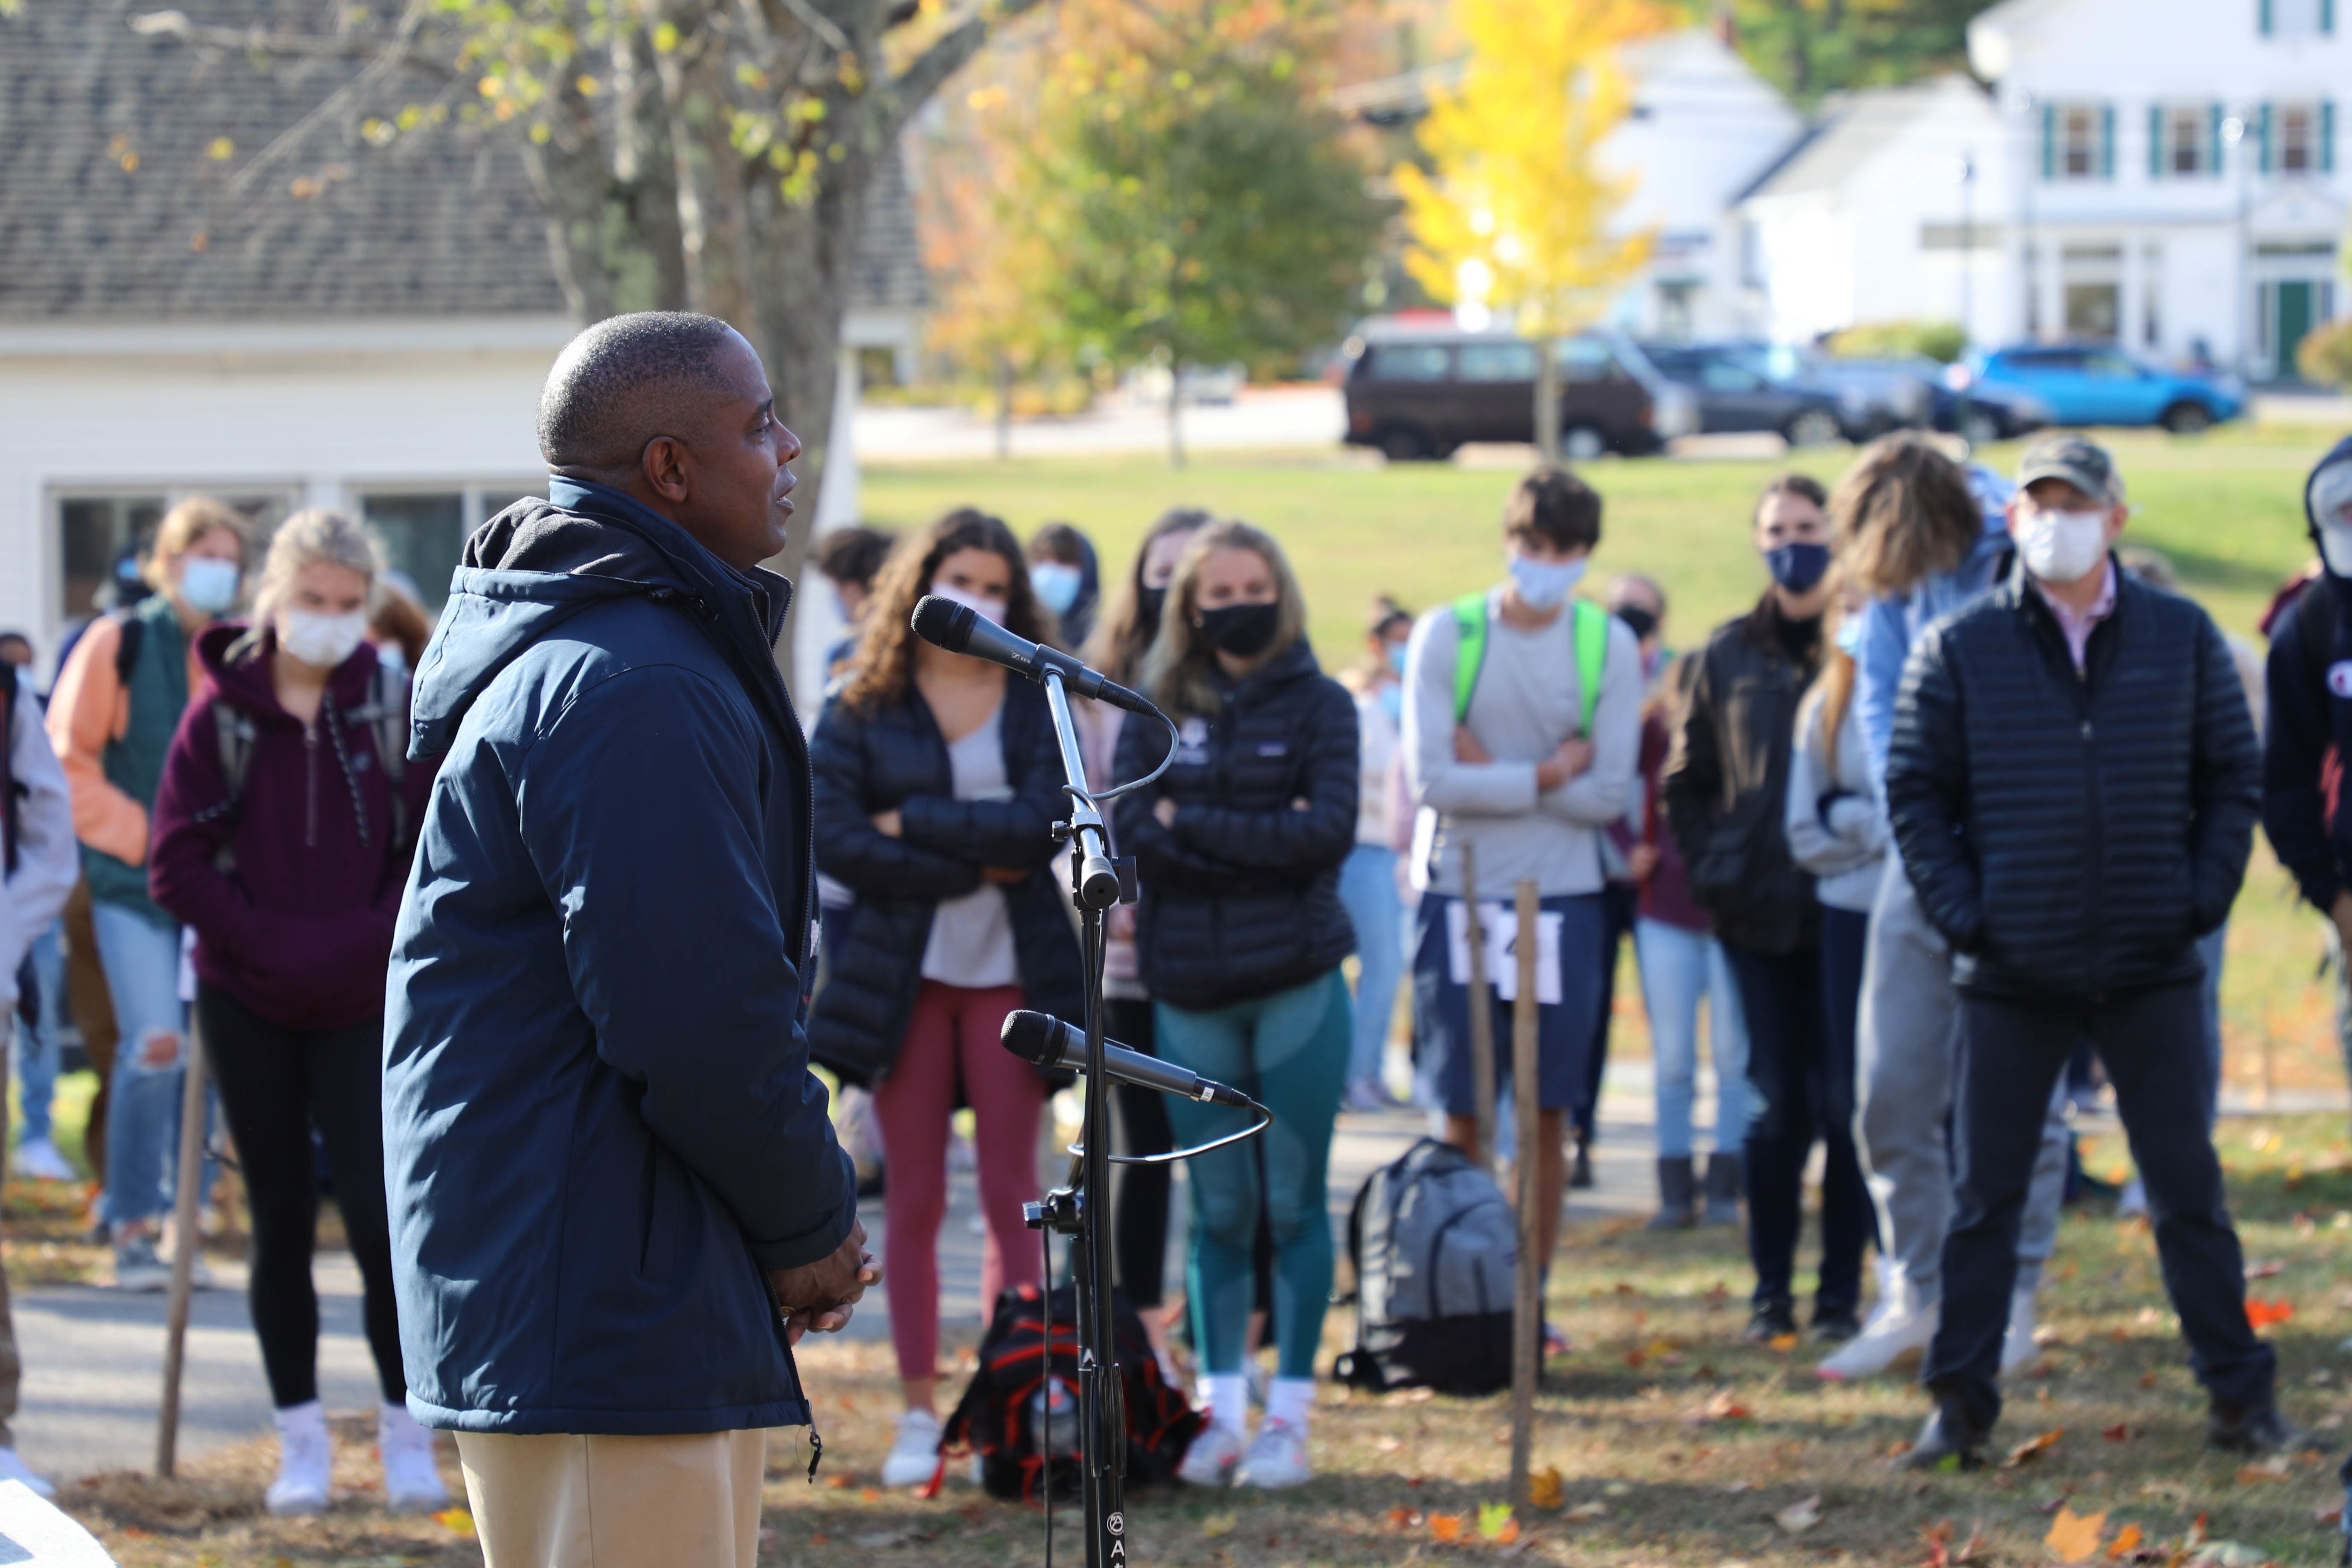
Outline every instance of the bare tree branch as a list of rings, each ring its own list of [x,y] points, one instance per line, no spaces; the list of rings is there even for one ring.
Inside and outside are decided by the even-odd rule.
[[[308,34],[269,31],[259,27],[242,28],[196,24],[177,9],[142,14],[130,18],[129,27],[139,35],[173,37],[195,47],[299,58],[374,58],[389,55],[396,62],[453,79],[458,74],[450,62],[402,40],[389,42],[363,37],[339,38]]]
[[[921,51],[890,83],[895,106],[884,119],[885,141],[893,140],[909,112],[929,100],[1005,25],[1040,5],[1043,0],[996,0],[966,16]]]

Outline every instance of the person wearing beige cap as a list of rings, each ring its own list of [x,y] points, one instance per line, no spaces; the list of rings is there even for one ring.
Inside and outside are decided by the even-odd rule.
[[[1905,1464],[1977,1466],[2000,1408],[1997,1370],[2015,1271],[2018,1228],[2050,1094],[2077,1040],[2087,1037],[2101,1055],[2147,1188],[2166,1288],[2211,1404],[2207,1439],[2216,1448],[2271,1455],[2308,1444],[2275,1408],[2275,1353],[2252,1332],[2244,1306],[2243,1263],[2206,1118],[2199,938],[2222,923],[2242,879],[2259,803],[2259,755],[2242,686],[2221,633],[2200,606],[2128,578],[2112,554],[2127,516],[2112,458],[2094,441],[2062,435],[2027,452],[2008,515],[2020,570],[1970,607],[1929,627],[1913,649],[1904,678],[1885,781],[1891,826],[1923,911],[1949,943],[1961,1010],[1955,1124],[1957,1211],[1943,1245],[1943,1307],[1922,1377],[1937,1405]]]

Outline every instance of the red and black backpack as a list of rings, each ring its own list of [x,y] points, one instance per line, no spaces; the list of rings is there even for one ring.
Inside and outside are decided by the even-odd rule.
[[[982,1485],[990,1495],[1007,1500],[1042,1502],[1040,1479],[1051,1452],[1051,1492],[1057,1501],[1078,1495],[1078,1355],[1075,1285],[1054,1289],[1049,1301],[1038,1286],[1023,1285],[1002,1291],[978,1352],[979,1366],[942,1432],[940,1452],[974,1452],[982,1458]],[[1125,1408],[1129,1485],[1171,1479],[1205,1419],[1165,1377],[1138,1315],[1123,1296],[1114,1294],[1112,1305],[1114,1344]],[[1050,1435],[1039,1430],[1050,1415]]]

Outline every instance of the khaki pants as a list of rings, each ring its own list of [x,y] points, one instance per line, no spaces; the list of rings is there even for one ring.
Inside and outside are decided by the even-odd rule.
[[[755,1568],[765,1449],[762,1429],[678,1436],[456,1434],[457,1450],[486,1568]]]

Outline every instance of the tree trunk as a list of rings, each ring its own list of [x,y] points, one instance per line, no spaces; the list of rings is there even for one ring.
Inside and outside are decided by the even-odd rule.
[[[1181,418],[1182,393],[1181,381],[1182,363],[1171,356],[1170,363],[1171,382],[1167,405],[1169,447],[1171,468],[1181,468],[1186,467],[1187,459],[1182,439]]]
[[[1538,360],[1534,414],[1536,442],[1540,458],[1547,466],[1559,464],[1561,455],[1561,383],[1558,355],[1559,339],[1549,335],[1537,340]]]

